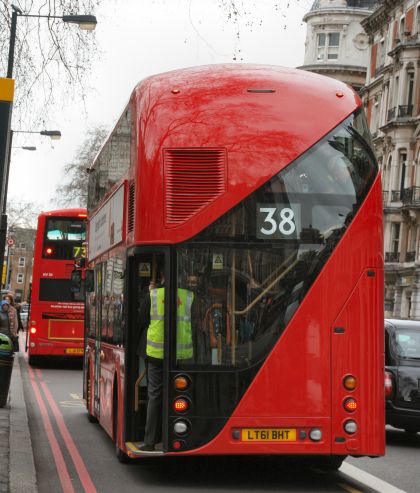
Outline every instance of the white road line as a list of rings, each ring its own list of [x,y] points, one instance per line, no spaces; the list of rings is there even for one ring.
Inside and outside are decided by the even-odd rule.
[[[351,478],[381,493],[406,493],[405,491],[398,488],[358,468],[344,461],[342,465],[339,470],[339,471],[347,475]]]

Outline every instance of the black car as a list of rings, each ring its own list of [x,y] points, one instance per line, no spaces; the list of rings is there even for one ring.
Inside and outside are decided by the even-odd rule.
[[[385,323],[385,385],[386,407],[386,423],[411,433],[420,432],[420,322],[416,321],[387,319]]]

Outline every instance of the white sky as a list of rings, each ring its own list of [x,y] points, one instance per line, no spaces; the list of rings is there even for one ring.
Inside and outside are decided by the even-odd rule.
[[[312,4],[313,0],[236,0],[245,8],[247,15],[240,17],[240,39],[236,37],[237,26],[219,6],[220,0],[117,0],[104,2],[95,13],[98,20],[96,35],[100,53],[94,64],[90,84],[94,89],[89,93],[85,111],[81,101],[73,100],[65,109],[61,108],[45,125],[45,129],[59,129],[62,133],[62,140],[52,141],[46,137],[15,134],[13,146],[35,145],[38,151],[27,151],[17,148],[12,149],[8,196],[14,200],[35,202],[42,211],[57,208],[54,202],[56,186],[64,179],[63,170],[65,164],[73,159],[77,150],[83,143],[87,130],[102,124],[111,129],[122,111],[134,87],[141,79],[152,74],[189,66],[218,63],[231,63],[236,53],[237,62],[258,63],[294,67],[303,64],[306,24],[301,20]]]

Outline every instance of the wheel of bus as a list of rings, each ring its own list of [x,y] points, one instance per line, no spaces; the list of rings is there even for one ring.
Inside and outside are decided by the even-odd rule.
[[[30,366],[34,366],[34,365],[38,364],[39,360],[38,356],[33,355],[29,355],[28,358],[28,363]]]
[[[330,456],[321,456],[317,457],[314,465],[320,469],[325,470],[338,470],[341,466],[346,456],[334,455]]]
[[[88,422],[93,423],[98,423],[98,419],[93,415],[91,414],[89,409],[90,405],[91,395],[91,384],[90,371],[90,367],[87,373],[87,380],[86,385],[87,393],[86,397],[87,397],[86,401]]]
[[[117,394],[115,390],[114,390],[113,407],[113,435],[115,438],[115,450],[116,456],[119,462],[125,464],[130,462],[130,458],[118,447],[117,435],[118,425],[118,405]],[[114,389],[116,388],[116,384],[114,384]]]

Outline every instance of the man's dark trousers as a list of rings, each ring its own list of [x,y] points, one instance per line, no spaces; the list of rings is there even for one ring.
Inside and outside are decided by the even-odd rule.
[[[161,436],[162,403],[163,366],[163,361],[156,360],[153,358],[147,358],[148,393],[148,401],[146,422],[144,443],[147,445],[153,445],[159,441]]]

